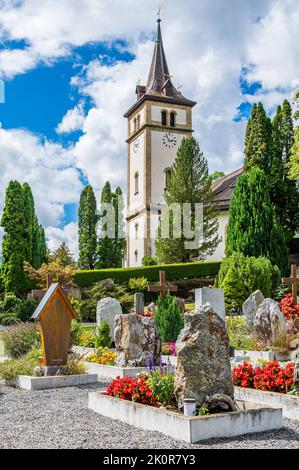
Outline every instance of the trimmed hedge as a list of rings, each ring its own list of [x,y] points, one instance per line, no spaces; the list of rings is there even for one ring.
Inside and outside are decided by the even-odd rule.
[[[159,271],[166,271],[166,281],[174,281],[180,279],[198,278],[198,279],[207,277],[214,278],[217,276],[222,262],[199,262],[197,263],[192,263],[168,265],[163,265],[143,267],[97,270],[76,271],[75,282],[79,287],[88,287],[98,282],[108,278],[112,278],[115,282],[124,283],[128,282],[132,278],[146,277],[151,282],[159,282]]]

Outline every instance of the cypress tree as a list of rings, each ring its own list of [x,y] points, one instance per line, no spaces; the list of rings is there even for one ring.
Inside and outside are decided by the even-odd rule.
[[[115,248],[114,246],[115,257],[114,266],[115,268],[122,267],[122,263],[126,244],[125,237],[125,224],[123,212],[124,208],[124,201],[122,191],[120,187],[117,187],[115,191],[112,196],[115,213],[115,226],[116,230],[115,237]]]
[[[295,180],[295,181],[299,179],[299,126],[297,126],[295,130],[294,137],[294,142],[292,147],[291,150],[290,160],[288,164],[288,176],[291,180]],[[294,118],[297,122],[299,119],[299,90],[297,90],[293,98],[294,104],[295,104],[297,108],[294,114]]]
[[[4,287],[6,292],[12,292],[18,294],[23,294],[27,286],[27,279],[23,269],[23,265],[25,260],[26,248],[26,235],[27,237],[25,222],[24,199],[24,192],[22,187],[18,181],[11,181],[8,186],[6,192],[5,204],[1,222],[4,232],[2,247],[2,274]]]
[[[98,258],[97,263],[97,267],[100,269],[104,269],[114,267],[115,261],[115,220],[111,220],[109,224],[106,219],[109,214],[105,207],[106,204],[110,204],[112,210],[113,204],[113,197],[110,184],[109,182],[106,182],[102,191],[101,200],[101,207],[99,221],[99,238],[97,246],[97,254]]]
[[[35,214],[34,218],[33,233],[33,249],[32,262],[32,266],[36,269],[40,268],[42,264],[48,262],[47,249],[44,229],[42,225],[40,225],[37,217]]]
[[[284,231],[280,223],[270,199],[267,183],[267,179],[264,171],[256,167],[239,177],[232,199],[229,214],[229,222],[227,232],[227,244],[226,253],[228,257],[234,252],[242,253],[246,256],[252,256],[256,257],[265,256],[285,274],[288,270],[288,254]]]
[[[79,218],[78,222],[79,232],[79,259],[78,264],[80,269],[94,269],[96,260],[97,241],[96,228],[98,218],[97,215],[97,206],[94,192],[91,186],[86,186],[81,194],[78,214]]]
[[[271,120],[267,116],[262,103],[254,104],[251,115],[247,125],[245,141],[245,169],[248,170],[256,166],[258,166],[266,172],[269,169],[271,161],[271,141],[272,129]]]
[[[203,243],[197,248],[186,248],[186,242],[188,240],[183,233],[183,223],[182,219],[180,220],[181,230],[181,234],[179,238],[173,237],[174,216],[169,217],[170,233],[170,238],[162,238],[159,236],[156,242],[157,257],[160,262],[168,263],[177,262],[187,262],[191,260],[203,259],[208,255],[213,254],[219,242],[218,231],[218,212],[216,206],[212,203],[213,194],[211,188],[211,180],[209,176],[207,161],[200,150],[198,142],[193,138],[189,138],[183,140],[176,157],[174,164],[171,169],[168,186],[165,193],[165,200],[168,207],[174,204],[179,204],[182,212],[184,203],[192,204],[190,211],[191,229],[194,231],[201,228],[195,226],[195,204],[204,204],[203,219]],[[162,215],[161,221],[162,227],[165,222]],[[158,234],[161,235],[161,228]]]
[[[26,182],[23,186],[24,198],[24,212],[25,234],[25,252],[24,256],[26,261],[32,264],[33,260],[33,254],[35,247],[33,245],[34,232],[35,212],[35,207],[34,200],[30,186]]]

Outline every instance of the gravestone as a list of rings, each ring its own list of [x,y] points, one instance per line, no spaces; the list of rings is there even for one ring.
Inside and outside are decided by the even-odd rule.
[[[113,342],[114,340],[115,321],[115,317],[122,314],[122,308],[120,303],[114,298],[107,297],[98,302],[96,316],[97,327],[99,327],[103,322],[107,322],[110,328],[110,335]]]
[[[116,317],[115,340],[115,345],[117,353],[117,357],[116,366],[123,367],[145,367],[148,363],[150,358],[153,358],[154,365],[158,366],[160,363],[162,344],[161,338],[156,327],[155,320],[152,318],[139,316],[135,314],[129,314],[127,315],[120,315]]]
[[[134,296],[134,312],[137,314],[143,314],[144,312],[144,295],[141,293],[135,293]]]
[[[277,341],[280,341],[287,336],[287,326],[285,318],[281,311],[278,303],[272,299],[265,299],[260,305],[256,314],[254,324],[254,328],[256,333],[258,337],[265,342],[270,345],[275,345]]]
[[[206,304],[210,304],[214,312],[220,316],[225,321],[226,315],[224,297],[224,293],[222,289],[204,287],[199,289],[195,289],[195,311],[197,312],[200,308]]]
[[[256,314],[260,305],[264,300],[265,299],[261,291],[257,290],[249,296],[249,297],[244,303],[242,308],[244,316],[245,319],[249,326],[252,327],[254,326],[254,322]]]
[[[71,322],[77,316],[73,308],[59,283],[54,283],[48,289],[34,313],[32,319],[39,320],[41,331],[44,365],[47,368],[46,375],[54,375],[61,367],[66,365],[70,343]]]
[[[176,344],[177,356],[177,364],[175,380],[175,393],[180,409],[183,405],[184,398],[195,398],[197,406],[201,407],[207,398],[219,394],[234,398],[234,389],[231,374],[231,367],[229,351],[229,339],[224,320],[212,309],[211,305],[206,304],[195,313],[185,313],[185,325],[179,336]]]

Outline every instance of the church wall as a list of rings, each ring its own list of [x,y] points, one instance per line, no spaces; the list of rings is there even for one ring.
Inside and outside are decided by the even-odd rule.
[[[164,110],[168,111],[169,115],[173,110],[176,114],[176,124],[180,126],[185,126],[187,123],[187,113],[186,109],[182,109],[171,107],[162,106],[158,106],[152,105],[151,108],[151,120],[157,122],[161,123],[161,111]]]
[[[129,134],[132,134],[134,131],[134,120],[139,114],[140,118],[140,127],[142,127],[144,125],[145,121],[145,107],[143,106],[142,108],[138,109],[136,113],[132,115],[130,119],[129,120]]]
[[[146,214],[144,213],[135,218],[128,222],[128,229],[129,241],[128,245],[129,265],[131,267],[137,267],[142,265],[142,259],[144,255],[144,248],[145,226]],[[136,225],[138,225],[138,239],[136,239]],[[135,254],[136,250],[138,252],[137,263]]]
[[[178,149],[184,137],[184,134],[179,134],[173,133],[177,138],[177,143],[176,147],[172,148],[166,148],[163,144],[162,140],[165,133],[161,131],[152,131],[151,136],[152,163],[151,174],[151,201],[153,204],[164,203],[164,191],[166,183],[166,179],[165,170],[170,167],[171,167],[175,160]]]
[[[143,206],[144,198],[144,192],[145,190],[143,182],[144,176],[144,157],[145,137],[143,132],[141,135],[130,144],[130,205],[129,210],[131,212],[140,208]],[[139,182],[138,187],[139,190],[137,194],[135,194],[135,176],[137,172],[139,176],[138,178]],[[137,140],[139,142],[139,146],[140,147],[136,148],[136,144]]]
[[[222,239],[221,243],[218,246],[216,250],[213,255],[207,257],[207,261],[220,261],[225,258],[226,241],[226,230],[228,223],[228,211],[221,211],[218,218],[219,224],[218,234]]]

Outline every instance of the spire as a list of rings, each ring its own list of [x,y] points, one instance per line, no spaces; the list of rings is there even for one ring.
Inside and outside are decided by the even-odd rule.
[[[159,17],[157,21],[158,24],[156,36],[156,42],[152,61],[150,71],[146,88],[146,93],[160,93],[166,96],[173,97],[181,97],[181,95],[171,82],[171,78],[167,62],[163,44],[161,28],[161,20]]]

